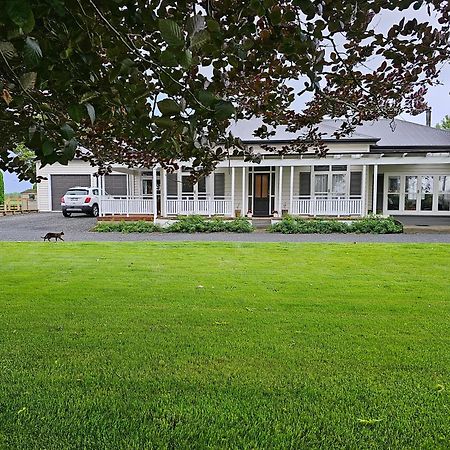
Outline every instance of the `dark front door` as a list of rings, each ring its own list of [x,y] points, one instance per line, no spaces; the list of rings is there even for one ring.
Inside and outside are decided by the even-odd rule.
[[[254,207],[253,216],[269,216],[269,174],[254,174]]]

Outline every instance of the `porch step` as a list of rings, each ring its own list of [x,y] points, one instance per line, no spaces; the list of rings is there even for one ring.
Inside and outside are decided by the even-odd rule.
[[[271,224],[271,219],[269,218],[252,218],[252,224],[254,228],[259,229],[264,229],[268,228]]]

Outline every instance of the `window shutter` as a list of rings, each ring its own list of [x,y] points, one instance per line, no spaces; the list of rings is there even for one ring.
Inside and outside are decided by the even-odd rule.
[[[167,195],[172,196],[176,196],[178,195],[177,188],[177,173],[168,173],[167,176]]]
[[[362,181],[362,172],[351,172],[350,175],[350,195],[361,195]]]
[[[377,179],[377,211],[374,212],[381,212],[383,208],[384,187],[384,174],[378,174]]]
[[[300,175],[299,195],[303,196],[307,196],[311,195],[311,175],[309,172],[305,173],[301,172]]]
[[[225,174],[223,173],[215,173],[214,176],[214,195],[220,197],[226,196],[225,195]]]
[[[126,175],[115,175],[107,174],[105,177],[105,190],[109,195],[126,196],[127,194],[127,179]]]

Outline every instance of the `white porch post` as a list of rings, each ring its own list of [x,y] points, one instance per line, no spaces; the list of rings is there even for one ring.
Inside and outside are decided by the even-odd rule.
[[[177,174],[177,200],[180,201],[182,196],[182,168],[181,165],[178,169]]]
[[[278,193],[278,202],[277,200],[278,205],[278,209],[279,216],[281,216],[282,206],[282,182],[283,170],[283,166],[280,166],[279,169],[279,177],[278,182],[279,180]]]
[[[231,217],[235,217],[235,168],[234,165],[231,169]]]
[[[193,192],[194,204],[193,206],[194,214],[198,214],[199,210],[198,206],[198,182],[196,182],[193,186]]]
[[[290,185],[289,204],[289,209],[288,213],[291,214],[293,213],[293,198],[294,180],[294,166],[291,166],[290,175]]]
[[[157,217],[157,171],[156,167],[153,167],[152,182],[152,190],[153,210],[153,214],[154,222],[156,221]]]
[[[104,187],[104,175],[101,175],[97,177],[97,182],[100,194],[100,208],[99,215],[101,216],[105,216],[103,209],[103,200],[105,196]]]
[[[127,180],[127,195],[129,196],[133,196],[132,184],[132,180],[134,183],[134,177],[129,173],[126,174]]]
[[[164,218],[166,215],[166,211],[167,211],[166,207],[167,197],[167,173],[165,169],[162,169],[162,180],[161,201],[161,214]]]
[[[377,188],[378,170],[378,166],[376,163],[373,167],[373,191],[372,210],[373,214],[377,214]]]
[[[130,187],[131,191],[130,191],[132,196],[136,196],[136,177],[138,172],[133,170],[130,177],[130,182],[131,180]]]
[[[212,172],[208,177],[208,181],[207,181],[209,186],[208,190],[209,194],[209,203],[208,201],[209,207],[208,205],[209,213],[209,218],[210,216],[215,214],[214,201],[214,172]]]
[[[361,216],[366,216],[367,214],[367,210],[366,212],[367,206],[367,200],[366,202],[367,194],[366,190],[367,182],[367,167],[364,163],[362,170],[362,181],[361,194],[362,192],[361,199]]]
[[[244,166],[242,169],[242,199],[241,212],[241,216],[246,216],[247,209],[246,208],[246,169]]]

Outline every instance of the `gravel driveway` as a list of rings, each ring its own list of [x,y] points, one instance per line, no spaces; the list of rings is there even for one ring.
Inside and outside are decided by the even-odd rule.
[[[0,216],[0,241],[39,241],[48,232],[55,232],[64,231],[64,239],[69,242],[74,241],[192,241],[257,242],[394,242],[417,243],[421,242],[440,243],[450,243],[450,234],[417,234],[383,235],[334,234],[322,235],[287,235],[258,232],[247,234],[216,233],[206,234],[151,233],[146,234],[96,233],[88,231],[96,224],[96,219],[84,216],[73,216],[69,218],[64,218],[61,213],[36,213],[12,216]]]

